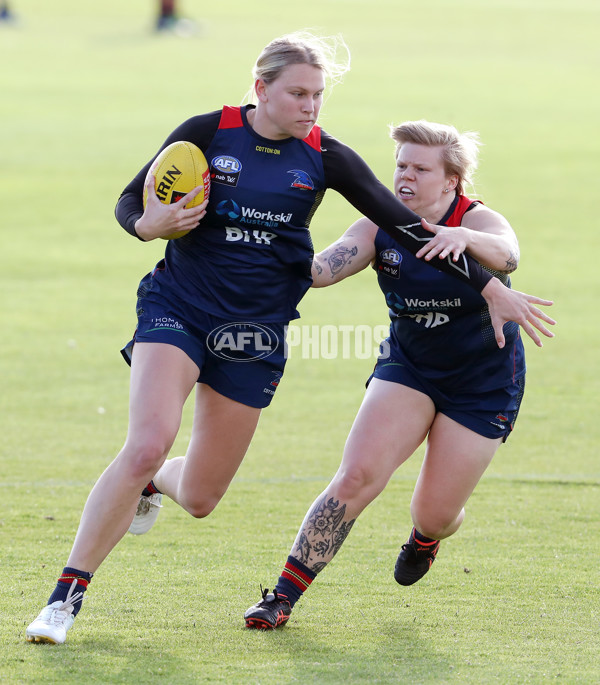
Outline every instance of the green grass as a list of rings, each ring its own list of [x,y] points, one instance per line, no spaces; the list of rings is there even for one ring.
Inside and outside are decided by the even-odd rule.
[[[184,9],[202,24],[202,34],[189,40],[152,36],[153,3],[142,1],[13,0],[20,24],[0,29],[0,286],[3,322],[0,361],[1,478],[0,673],[1,683],[304,683],[547,683],[600,682],[599,509],[598,333],[597,300],[600,287],[596,217],[600,107],[597,79],[599,6],[594,0],[471,1],[410,3],[400,0],[308,0],[300,5],[265,2],[184,3]],[[485,202],[507,215],[519,233],[523,261],[513,280],[515,288],[555,299],[556,337],[539,350],[528,342],[528,388],[515,434],[499,453],[470,501],[464,528],[444,544],[432,573],[412,588],[399,588],[391,576],[395,556],[410,527],[408,504],[419,465],[418,455],[400,470],[381,497],[362,515],[340,554],[299,603],[286,629],[270,634],[243,630],[242,612],[257,599],[259,582],[272,587],[306,509],[334,473],[372,361],[291,358],[286,376],[227,495],[214,514],[199,523],[168,502],[157,526],[147,538],[126,537],[98,572],[67,644],[59,648],[25,644],[24,630],[48,596],[68,554],[83,503],[95,479],[121,446],[126,430],[128,374],[118,352],[134,327],[134,295],[139,278],[160,258],[162,244],[140,245],[117,226],[112,214],[118,193],[174,126],[192,114],[239,102],[249,86],[251,65],[265,42],[286,31],[308,27],[344,35],[352,51],[353,69],[324,106],[323,128],[356,147],[384,180],[391,180],[392,152],[386,125],[424,117],[480,131],[484,143],[477,188]],[[309,293],[302,304],[300,325],[385,323],[385,308],[370,274],[364,273],[334,288]],[[324,247],[357,217],[355,211],[333,193],[327,196],[312,226],[316,247]],[[184,451],[190,427],[188,411],[174,453]]]

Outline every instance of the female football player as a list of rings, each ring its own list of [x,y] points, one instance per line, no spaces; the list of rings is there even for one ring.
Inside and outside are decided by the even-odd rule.
[[[192,229],[186,236],[167,242],[164,258],[139,284],[137,305],[138,325],[133,339],[122,352],[131,365],[130,426],[122,449],[98,480],[87,499],[69,559],[45,608],[27,630],[28,640],[63,643],[94,572],[130,527],[135,534],[146,532],[157,516],[163,492],[198,519],[208,515],[224,495],[249,446],[262,409],[269,404],[284,372],[284,326],[298,315],[296,307],[311,284],[312,244],[308,226],[327,188],[335,188],[359,210],[415,254],[423,245],[423,239],[432,236],[420,225],[420,219],[381,184],[357,154],[320,129],[317,123],[327,76],[336,81],[349,65],[336,62],[333,43],[304,34],[278,38],[263,50],[253,70],[256,105],[232,107],[190,118],[168,136],[161,149],[178,140],[190,141],[201,149],[211,166],[211,201],[186,209],[200,187],[169,206],[157,200],[151,159],[125,188],[116,206],[116,217],[125,230],[142,241],[167,238],[180,231]],[[549,302],[511,291],[463,253],[456,262],[432,255],[432,263],[464,282],[489,302],[499,346],[504,343],[503,323],[515,319],[539,342],[535,328],[549,335],[541,320],[550,321],[535,305]],[[179,428],[184,404],[193,389],[196,395],[192,434],[186,456],[165,461]],[[149,196],[145,209],[142,201],[144,186]]]
[[[348,438],[338,472],[306,514],[273,594],[264,590],[262,599],[245,613],[247,627],[273,629],[287,622],[294,604],[340,548],[362,510],[380,494],[395,471],[427,439],[425,456],[410,505],[414,526],[396,561],[394,577],[399,584],[411,585],[427,573],[438,552],[440,541],[456,532],[464,520],[466,503],[498,448],[511,434],[523,395],[525,376],[524,350],[517,323],[506,324],[504,347],[496,345],[485,299],[467,285],[441,272],[433,272],[425,264],[433,255],[455,259],[466,252],[493,271],[497,280],[509,286],[509,274],[518,267],[519,249],[516,235],[504,216],[463,195],[477,162],[477,136],[460,133],[453,127],[419,121],[394,127],[391,134],[396,143],[393,188],[401,202],[431,223],[432,241],[414,256],[367,217],[356,221],[338,241],[316,256],[313,263],[313,287],[332,285],[372,264],[389,310],[391,326]]]

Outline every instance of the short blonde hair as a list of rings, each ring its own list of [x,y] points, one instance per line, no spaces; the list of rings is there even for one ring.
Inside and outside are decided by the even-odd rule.
[[[397,126],[390,126],[390,135],[396,143],[395,153],[396,157],[403,144],[410,143],[433,147],[442,147],[441,154],[446,176],[456,175],[458,179],[456,190],[458,194],[463,194],[467,184],[473,185],[473,174],[478,165],[479,135],[475,132],[469,132],[461,133],[452,126],[420,120],[405,122]]]
[[[271,83],[276,80],[287,66],[294,64],[308,64],[322,70],[330,87],[342,81],[344,75],[350,68],[350,52],[341,35],[322,37],[317,36],[307,31],[298,31],[275,39],[268,44],[262,51],[253,67],[252,74],[255,81],[260,78],[266,83]]]

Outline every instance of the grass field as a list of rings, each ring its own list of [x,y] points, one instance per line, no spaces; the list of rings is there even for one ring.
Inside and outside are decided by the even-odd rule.
[[[597,301],[600,290],[596,205],[600,150],[600,92],[598,88],[600,7],[596,0],[504,0],[409,3],[404,0],[308,0],[300,4],[265,2],[182,3],[202,29],[191,39],[152,35],[153,3],[144,1],[12,0],[19,23],[0,27],[0,299],[3,322],[0,349],[0,496],[0,683],[499,683],[600,683],[600,491],[598,398],[600,389]],[[168,501],[151,535],[123,540],[96,575],[79,618],[62,648],[26,644],[24,629],[45,602],[66,559],[88,489],[121,446],[126,431],[128,372],[117,351],[133,330],[136,284],[161,256],[162,243],[143,245],[127,236],[114,221],[113,208],[120,191],[176,125],[192,114],[239,103],[250,84],[250,69],[261,47],[278,34],[300,28],[343,34],[352,51],[353,69],[324,106],[322,127],[359,150],[384,181],[391,178],[393,160],[387,125],[421,117],[480,131],[484,144],[476,189],[485,202],[507,215],[519,234],[522,256],[513,287],[554,299],[557,337],[539,350],[527,340],[528,389],[515,434],[501,450],[473,496],[462,531],[444,543],[432,573],[412,588],[400,588],[391,577],[395,557],[410,528],[408,505],[420,461],[417,455],[397,473],[385,492],[361,517],[341,552],[297,606],[286,629],[268,634],[243,629],[242,612],[258,598],[259,584],[273,586],[306,508],[334,473],[373,360],[291,358],[286,376],[226,497],[209,519],[196,522]],[[382,324],[387,315],[371,274],[364,273],[334,288],[309,293],[302,304],[302,325]],[[354,210],[331,192],[312,224],[315,247],[324,247],[357,217]],[[189,411],[173,453],[182,454],[189,436]]]

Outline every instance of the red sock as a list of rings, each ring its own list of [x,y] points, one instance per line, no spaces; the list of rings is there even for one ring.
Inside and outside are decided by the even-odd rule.
[[[147,486],[146,486],[142,492],[142,495],[147,497],[153,494],[162,494],[156,487],[153,482],[152,479]]]

